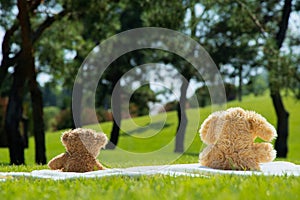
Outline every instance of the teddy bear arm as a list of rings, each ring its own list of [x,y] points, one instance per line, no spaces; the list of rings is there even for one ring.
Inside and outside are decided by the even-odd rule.
[[[216,138],[213,132],[213,128],[210,126],[214,126],[214,121],[216,121],[218,116],[212,115],[205,120],[201,126],[200,133],[200,137],[202,141],[206,144],[211,144],[215,143],[216,139]]]
[[[266,119],[260,115],[254,112],[250,111],[248,114],[250,125],[251,123],[251,128],[255,135],[260,138],[264,140],[269,142],[273,140],[273,139],[277,137],[277,134],[275,128],[269,123],[268,123]]]
[[[48,166],[49,168],[54,170],[58,169],[62,169],[67,159],[67,157],[65,153],[63,153],[55,157],[49,161]]]
[[[274,160],[276,156],[276,152],[273,148],[271,144],[267,143],[256,143],[255,145],[254,143],[253,149],[259,163],[268,162],[270,162]]]
[[[257,129],[255,129],[255,134],[260,138],[264,140],[269,142],[273,140],[275,137],[276,139],[277,134],[275,128],[271,125],[268,123],[264,123],[266,124],[259,124]]]
[[[97,170],[102,170],[106,169],[97,159],[96,161],[96,166]]]

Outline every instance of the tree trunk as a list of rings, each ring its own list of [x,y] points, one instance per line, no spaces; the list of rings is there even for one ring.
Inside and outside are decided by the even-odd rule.
[[[15,56],[13,59],[9,57],[9,56],[11,52],[10,45],[11,45],[10,42],[11,38],[16,30],[18,29],[18,26],[16,22],[10,29],[5,32],[2,43],[2,60],[0,70],[0,90],[1,92],[2,85],[8,72],[8,68],[14,64],[13,60],[15,61],[19,54],[15,55]]]
[[[238,99],[241,103],[242,99],[242,74],[243,68],[241,65],[239,68],[239,79],[238,94]]]
[[[13,83],[10,95],[6,113],[5,124],[5,129],[7,134],[10,158],[10,164],[18,165],[25,164],[24,153],[25,141],[21,134],[19,127],[22,117],[22,105],[24,92],[25,78],[22,74],[20,67],[22,66],[17,66],[13,75]]]
[[[17,63],[17,67],[15,67],[14,80],[8,106],[6,118],[6,130],[8,134],[11,164],[25,164],[24,153],[24,149],[25,145],[22,136],[20,135],[19,124],[22,118],[22,107],[24,92],[27,80],[29,79],[34,121],[34,133],[36,141],[36,162],[42,164],[46,163],[43,119],[42,98],[41,92],[37,86],[32,44],[30,20],[29,19],[27,2],[22,0],[18,0],[17,4],[19,12],[18,17],[21,28],[21,37],[22,41],[20,58]]]
[[[286,158],[287,156],[288,149],[287,145],[288,133],[288,122],[289,114],[285,109],[282,100],[281,96],[278,90],[272,92],[271,95],[271,96],[276,113],[277,117],[277,129],[278,137],[276,140],[275,144],[275,148],[277,151],[277,157]]]
[[[175,152],[181,153],[184,152],[184,139],[187,123],[188,123],[186,113],[186,96],[189,83],[189,80],[186,80],[183,76],[182,80],[182,84],[180,90],[181,94],[180,95],[180,99],[178,104],[177,107],[178,123],[176,136],[175,147],[174,153]]]
[[[29,81],[30,92],[31,96],[32,109],[33,117],[34,130],[35,146],[35,162],[38,164],[46,164],[46,157],[45,136],[44,125],[43,114],[43,110],[42,93],[40,90],[36,81],[36,76],[34,75]],[[32,73],[35,74],[34,70]]]
[[[110,141],[106,147],[108,149],[115,149],[118,143],[120,129],[121,123],[121,88],[119,80],[115,85],[114,83],[115,87],[114,88],[115,92],[112,98],[113,119],[113,125],[110,137]]]
[[[284,107],[279,88],[272,87],[272,83],[270,83],[271,85],[271,96],[276,113],[277,117],[277,129],[278,137],[276,140],[275,144],[275,148],[277,151],[277,157],[279,157],[286,158],[287,156],[288,149],[287,145],[288,131],[289,133],[288,126],[288,122],[289,114]],[[276,41],[278,49],[280,49],[285,38],[292,6],[292,0],[285,0],[282,13],[282,18],[279,24],[279,30],[276,36]]]
[[[27,6],[26,1],[18,0],[17,4],[19,12],[18,17],[21,27],[21,34],[22,42],[21,46],[22,50],[20,58],[17,63],[13,77],[13,83],[9,99],[6,116],[5,123],[5,127],[8,137],[9,148],[10,156],[10,163],[18,165],[25,164],[24,153],[25,143],[22,137],[20,132],[19,125],[22,119],[22,107],[24,92],[24,87],[26,83],[27,73],[26,68],[30,60],[27,60],[27,56],[31,53],[31,49],[25,48],[28,47],[28,38],[30,38],[30,29],[27,10]]]

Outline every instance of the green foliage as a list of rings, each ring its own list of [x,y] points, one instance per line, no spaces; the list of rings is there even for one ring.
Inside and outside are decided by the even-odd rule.
[[[72,127],[73,124],[72,120],[73,122],[73,118],[72,116],[69,108],[62,110],[55,116],[55,120],[53,124],[53,130],[59,130],[66,129]]]
[[[195,92],[196,97],[198,101],[196,105],[195,102],[191,101],[188,101],[192,104],[189,106],[194,107],[204,107],[210,105],[211,105],[211,100],[209,92],[207,86],[201,86],[203,87],[199,87]],[[226,100],[229,101],[235,100],[237,95],[237,90],[235,85],[228,83],[226,83],[224,84],[226,96]]]
[[[89,53],[96,45],[109,36],[115,34],[120,27],[119,22],[119,12],[121,3],[108,1],[77,1],[70,0],[64,1],[61,4],[57,2],[56,6],[58,7],[62,6],[69,14],[46,30],[42,37],[36,45],[36,56],[39,61],[39,67],[41,71],[51,74],[53,78],[51,81],[57,84],[64,85],[70,89],[74,82],[74,79],[80,66]]]
[[[178,103],[177,101],[173,101],[166,103],[166,105],[164,107],[164,109],[166,112],[171,111],[175,111],[177,109]]]
[[[56,91],[54,91],[54,88],[56,87],[51,87],[50,83],[48,82],[49,83],[44,83],[46,84],[42,87],[41,88],[43,96],[43,101],[44,107],[49,106],[57,106],[57,97],[58,95]]]
[[[183,4],[182,1],[171,1],[165,0],[161,1],[149,0],[151,1],[146,1],[144,4],[146,8],[146,12],[143,13],[142,18],[145,23],[145,26],[151,26],[162,27],[171,29],[175,30],[179,30],[183,28],[183,25],[186,9]]]
[[[250,77],[250,80],[248,84],[244,86],[243,91],[243,95],[252,94],[256,95],[254,96],[263,95],[268,88],[268,81],[265,73],[259,75],[253,76]]]
[[[202,1],[202,4],[205,8],[199,21],[198,28],[200,34],[198,37],[203,43],[224,76],[234,78],[239,74],[239,68],[243,66],[243,70],[239,77],[246,81],[257,68],[264,67],[269,73],[268,79],[269,87],[272,91],[279,88],[286,88],[294,92],[296,95],[299,94],[299,65],[297,65],[299,58],[298,54],[295,50],[295,46],[299,46],[299,41],[295,37],[299,38],[297,31],[288,28],[283,45],[279,44],[278,32],[282,18],[284,1],[226,1]],[[257,90],[264,90],[264,87],[261,83],[260,79],[251,79],[253,84],[251,92],[262,92]],[[226,71],[226,65],[230,65],[234,70]],[[263,88],[253,88],[258,85]],[[281,46],[285,47],[279,50]]]
[[[58,107],[52,106],[48,106],[50,107],[44,107],[43,112],[44,110],[44,115],[45,129],[46,131],[50,131],[54,130],[54,127],[57,122],[56,121],[56,116],[60,114],[60,109]]]
[[[102,107],[100,107],[96,109],[96,112],[99,123],[100,122],[112,121],[112,114],[110,110],[107,110]]]
[[[136,90],[135,90],[130,99],[130,112],[131,116],[139,116],[148,115],[149,113],[149,108],[148,103],[151,102],[156,102],[156,96],[154,92],[155,91],[152,91],[149,84],[142,86]]]

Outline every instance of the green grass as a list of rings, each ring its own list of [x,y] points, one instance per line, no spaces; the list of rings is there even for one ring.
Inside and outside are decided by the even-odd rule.
[[[59,199],[63,198],[76,199],[179,199],[282,199],[295,199],[300,198],[300,177],[277,177],[220,175],[211,175],[207,177],[192,178],[188,177],[174,177],[155,175],[156,176],[128,177],[110,177],[99,179],[77,179],[61,181],[45,180],[30,178],[12,178],[0,183],[0,199]],[[201,123],[212,111],[211,107],[199,109],[188,109],[188,116],[189,121],[185,141],[186,152],[182,155],[174,153],[174,136],[177,124],[177,117],[175,112],[171,112],[166,115],[157,115],[151,119],[147,116],[133,119],[141,127],[136,127],[128,120],[122,120],[122,130],[117,150],[102,150],[98,160],[108,167],[127,167],[141,165],[154,165],[176,163],[198,163],[198,155],[203,146],[199,138],[198,129]],[[290,115],[290,134],[288,139],[289,151],[288,156],[285,160],[300,164],[300,139],[299,135],[300,129],[300,103],[291,98],[287,97],[283,100]],[[255,110],[267,118],[270,123],[276,125],[276,117],[270,98],[266,95],[257,97],[251,96],[245,97],[242,102],[235,101],[228,103],[226,107],[240,106],[246,109]],[[0,149],[0,171],[29,171],[48,168],[45,166],[34,165],[34,140],[30,138],[30,147],[25,153],[27,166],[8,166],[9,156],[7,149]],[[46,134],[47,159],[50,159],[56,155],[65,151],[60,142],[61,131]],[[88,127],[109,133],[112,123],[104,123],[100,125],[93,125]]]
[[[128,177],[113,177],[98,179],[82,179],[84,178],[63,181],[43,180],[28,178],[20,178],[16,180],[10,180],[0,184],[1,194],[1,199],[85,199],[179,199],[236,199],[277,199],[284,197],[284,199],[299,199],[299,193],[300,183],[299,178],[291,177],[260,177],[258,176],[244,177],[224,175],[225,176],[216,175],[208,178],[172,177],[158,175],[149,177],[145,176],[132,178]]]

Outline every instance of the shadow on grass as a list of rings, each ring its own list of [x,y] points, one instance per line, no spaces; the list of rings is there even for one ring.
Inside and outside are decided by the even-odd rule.
[[[147,132],[145,131],[153,130],[155,131],[160,130],[164,128],[170,127],[173,124],[171,123],[165,123],[163,126],[162,123],[164,122],[155,122],[157,123],[152,123],[152,124],[140,127],[128,132],[126,132],[120,135],[121,136],[129,136],[133,134],[141,134]]]
[[[198,158],[199,154],[200,153],[192,152],[186,152],[182,154],[184,155],[193,156],[197,156]]]
[[[8,163],[6,163],[0,162],[0,166],[12,166]]]

